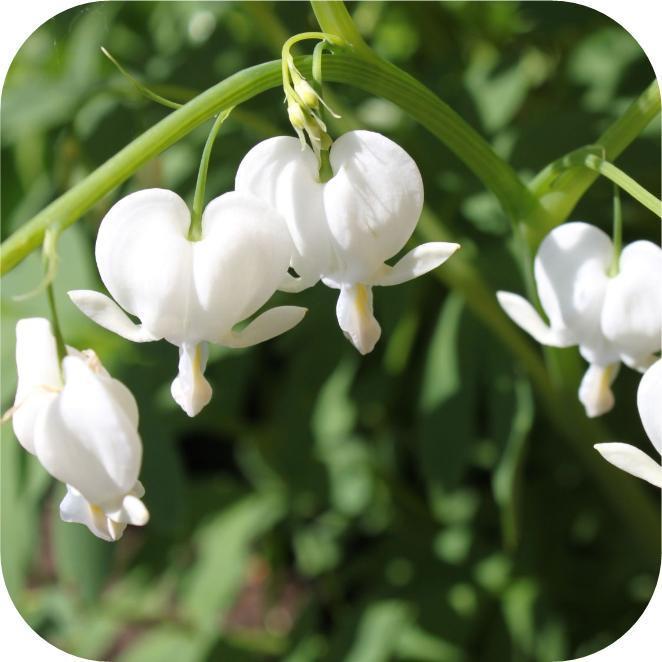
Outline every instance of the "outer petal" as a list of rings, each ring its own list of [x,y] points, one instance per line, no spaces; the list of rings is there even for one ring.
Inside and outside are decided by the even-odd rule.
[[[294,306],[279,306],[266,311],[249,323],[242,331],[232,332],[220,340],[220,344],[230,347],[237,348],[248,347],[266,341],[284,333],[298,324],[303,318],[307,312],[306,308]]]
[[[63,521],[84,524],[96,536],[109,542],[116,541],[122,536],[127,524],[114,521],[107,517],[105,513],[100,507],[90,504],[81,493],[67,484],[67,492],[60,505],[60,516]]]
[[[608,281],[607,273],[612,258],[613,248],[610,238],[601,230],[582,221],[562,224],[550,232],[542,242],[534,262],[534,271],[539,297],[553,329],[569,329],[576,337],[583,355],[589,363],[604,365],[618,360],[618,352],[603,336],[600,323],[602,305]]]
[[[135,324],[115,302],[104,294],[88,290],[72,290],[67,293],[72,302],[88,317],[101,326],[133,342],[142,342],[158,340],[141,325]]]
[[[660,454],[662,454],[662,358],[646,371],[640,382],[637,395],[637,403],[643,426],[650,440]]]
[[[173,398],[190,417],[197,415],[211,400],[212,390],[204,375],[208,357],[208,348],[207,343],[183,343],[179,351],[179,373],[171,385],[171,393]]]
[[[393,266],[383,265],[380,269],[377,276],[372,279],[372,285],[388,286],[395,285],[414,279],[436,268],[445,262],[454,252],[460,248],[460,244],[443,242],[430,242],[418,246],[410,251]]]
[[[662,327],[662,249],[651,242],[645,241],[637,241],[625,247],[620,258],[620,269],[618,275],[610,280],[606,294],[601,318],[604,335],[618,347],[625,362],[636,368],[645,369],[651,355],[661,349]]]
[[[498,291],[497,296],[499,303],[508,316],[519,326],[528,333],[537,341],[544,345],[559,347],[570,347],[578,341],[570,329],[563,327],[552,328],[546,324],[532,305],[525,299],[519,295],[502,291]]]
[[[609,411],[613,408],[615,400],[612,392],[610,388],[618,373],[621,364],[617,363],[604,367],[591,364],[585,373],[579,388],[579,399],[585,407],[586,415],[591,418],[599,416]]]
[[[78,490],[89,502],[101,506],[116,502],[130,491],[136,483],[142,456],[142,448],[132,412],[128,411],[125,390],[119,400],[117,396],[118,382],[95,371],[80,357],[69,356],[64,359],[65,386],[59,396],[53,400],[38,421],[35,431],[35,448],[38,459],[50,474]]]
[[[16,358],[18,381],[13,416],[13,426],[17,439],[28,452],[34,453],[34,429],[37,418],[62,387],[62,384],[55,340],[48,320],[40,318],[19,319],[16,328]]]
[[[147,189],[128,195],[113,206],[101,223],[96,241],[96,260],[102,280],[114,299],[128,312],[139,317],[143,325],[153,337],[164,337],[176,344],[185,337],[188,321],[188,303],[191,293],[191,270],[192,244],[187,239],[190,216],[188,208],[182,199],[173,192],[162,189]]]
[[[202,340],[216,341],[230,331],[236,323],[250,316],[270,298],[281,283],[288,269],[291,246],[283,220],[272,208],[254,196],[243,193],[231,192],[218,197],[207,206],[203,216],[203,239],[193,245],[195,295],[197,302],[196,307],[191,306],[190,319],[191,327],[187,341]]]
[[[373,350],[381,334],[381,329],[373,313],[372,287],[361,284],[343,287],[340,292],[336,309],[339,325],[347,337],[361,354],[367,354]]]
[[[240,192],[252,193],[270,205],[280,213],[285,221],[294,246],[292,250],[292,265],[306,283],[314,284],[320,275],[339,269],[339,264],[329,230],[323,205],[323,185],[318,180],[317,162],[311,149],[307,147],[302,150],[299,142],[296,138],[280,136],[263,141],[248,152],[240,164],[235,178],[235,189]]]
[[[328,224],[342,259],[342,275],[329,272],[324,274],[346,283],[364,282],[375,273],[381,264],[401,250],[411,235],[419,219],[423,204],[423,182],[416,163],[399,145],[377,133],[366,131],[351,131],[341,136],[332,146],[329,157],[335,176],[324,185],[324,204]]]
[[[606,460],[617,467],[658,487],[662,487],[662,467],[651,458],[639,449],[631,445],[622,443],[603,443],[593,445]]]

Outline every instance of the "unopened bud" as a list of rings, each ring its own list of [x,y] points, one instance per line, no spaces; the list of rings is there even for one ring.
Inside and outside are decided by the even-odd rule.
[[[305,115],[302,109],[299,104],[295,103],[290,103],[288,106],[288,116],[290,121],[292,125],[295,129],[303,129],[306,124],[306,120]]]
[[[318,97],[314,90],[308,82],[303,79],[299,79],[294,85],[295,92],[306,106],[313,109],[318,107],[319,103]]]

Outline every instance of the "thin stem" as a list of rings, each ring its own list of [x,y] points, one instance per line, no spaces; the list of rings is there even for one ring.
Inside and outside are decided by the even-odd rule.
[[[622,214],[620,194],[620,188],[614,183],[613,202],[613,236],[612,238],[614,249],[611,265],[609,271],[609,276],[616,276],[619,272],[619,268],[620,256],[622,248]]]
[[[601,174],[628,193],[636,200],[659,217],[662,217],[662,201],[649,192],[637,182],[613,164],[609,162],[594,156],[588,156],[585,161],[585,166]]]
[[[170,100],[157,94],[143,84],[130,74],[110,53],[105,47],[101,47],[102,52],[120,72],[124,76],[145,96],[151,100],[169,108],[174,109],[180,108],[183,104],[178,103]]]
[[[597,178],[598,172],[585,169],[568,170],[559,175],[552,173],[552,166],[547,166],[530,184],[531,190],[539,199],[556,225],[565,221],[586,191]],[[639,97],[635,100],[621,117],[596,141],[594,148],[602,159],[613,162],[625,149],[659,113],[661,107],[660,88],[654,80]],[[550,189],[550,175],[554,180],[554,188]]]
[[[55,303],[52,283],[49,282],[46,287],[46,291],[51,320],[51,324],[55,338],[58,357],[60,366],[67,353],[66,348],[63,338]]]
[[[211,152],[213,147],[214,142],[223,123],[232,111],[232,107],[218,114],[207,138],[203,151],[199,168],[192,207],[191,222],[189,227],[188,238],[191,241],[199,241],[202,237],[202,228],[201,224],[204,205],[206,183]]]

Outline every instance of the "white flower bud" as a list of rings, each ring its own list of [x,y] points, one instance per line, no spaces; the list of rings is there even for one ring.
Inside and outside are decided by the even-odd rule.
[[[304,79],[299,79],[294,84],[294,89],[301,100],[309,109],[316,109],[319,105],[319,100],[318,96],[310,84]]]

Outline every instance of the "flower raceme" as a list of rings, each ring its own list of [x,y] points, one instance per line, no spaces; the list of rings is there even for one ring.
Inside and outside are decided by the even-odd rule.
[[[642,378],[638,389],[637,398],[638,407],[643,426],[650,440],[658,453],[662,455],[662,411],[660,407],[662,403],[662,358],[648,369]],[[606,460],[623,470],[662,488],[662,466],[655,461],[642,451],[632,445],[623,443],[601,443],[594,446]]]
[[[379,133],[360,130],[345,133],[332,144],[329,156],[333,177],[324,183],[318,180],[318,164],[311,147],[301,147],[297,139],[285,136],[272,138],[259,143],[244,157],[237,172],[235,186],[237,191],[254,194],[276,209],[286,221],[292,243],[291,265],[299,277],[287,274],[279,288],[291,292],[300,291],[315,284],[320,278],[325,285],[340,290],[336,311],[339,324],[346,336],[363,355],[372,351],[382,331],[373,313],[372,286],[394,285],[413,279],[439,266],[459,248],[458,244],[441,242],[427,243],[413,249],[392,266],[384,263],[403,248],[415,229],[423,206],[423,183],[415,162],[401,147]]]
[[[83,523],[98,537],[109,541],[119,539],[128,524],[145,525],[150,515],[141,500],[144,490],[138,479],[142,456],[142,445],[138,430],[138,412],[135,400],[127,388],[108,374],[92,350],[80,351],[67,347],[68,355],[60,362],[49,322],[41,317],[19,320],[16,330],[16,355],[18,383],[13,415],[13,425],[16,436],[23,447],[35,456],[50,474],[67,485],[67,493],[60,505],[60,513],[63,521]]]
[[[279,215],[260,200],[247,194],[234,192],[224,194],[208,204],[202,216],[202,236],[198,242],[188,238],[191,217],[188,207],[176,193],[161,189],[147,189],[128,195],[113,206],[101,223],[96,244],[96,260],[102,280],[115,301],[98,292],[78,290],[69,292],[70,298],[86,315],[102,326],[132,341],[141,342],[164,339],[180,348],[179,371],[171,387],[173,398],[190,417],[196,415],[211,399],[211,388],[203,375],[207,359],[209,342],[232,347],[247,347],[274,337],[297,325],[307,310],[293,306],[275,307],[261,314],[239,332],[233,326],[254,314],[275,292],[289,266],[290,244],[284,224]],[[134,323],[123,310],[139,318],[140,324]]]
[[[506,292],[497,292],[499,302],[510,318],[542,344],[558,347],[579,346],[580,353],[590,363],[579,388],[579,397],[589,417],[599,416],[613,408],[614,398],[610,388],[622,363],[643,372],[656,360],[655,353],[660,351],[662,328],[662,249],[649,241],[637,241],[625,247],[619,257],[617,275],[609,276],[614,254],[613,242],[602,230],[582,222],[571,222],[559,226],[550,232],[541,244],[534,262],[534,274],[541,305],[549,320],[549,325],[544,322],[531,304],[521,296]]]

